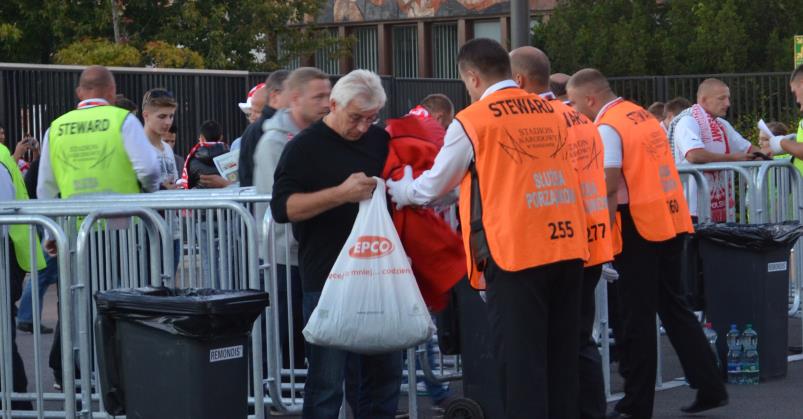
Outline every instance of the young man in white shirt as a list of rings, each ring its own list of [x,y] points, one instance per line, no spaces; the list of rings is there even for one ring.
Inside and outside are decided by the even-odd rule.
[[[159,181],[160,189],[177,189],[176,182],[179,177],[178,169],[172,148],[163,140],[168,134],[173,123],[177,105],[176,100],[171,92],[163,88],[156,88],[147,91],[143,97],[142,106],[142,114],[144,122],[144,129],[150,143],[155,150],[160,164],[160,177]]]

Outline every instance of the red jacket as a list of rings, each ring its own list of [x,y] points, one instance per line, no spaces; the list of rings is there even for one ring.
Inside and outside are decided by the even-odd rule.
[[[462,240],[451,228],[433,209],[407,207],[400,210],[393,209],[392,218],[406,252],[412,261],[412,268],[424,299],[431,310],[436,311],[444,309],[447,303],[449,290],[462,278],[466,275],[466,266]],[[445,130],[432,118],[421,118],[411,114],[401,118],[388,120],[386,129],[391,136],[388,156],[382,175],[384,179],[401,179],[405,165],[412,165],[414,177],[431,168],[443,141]]]

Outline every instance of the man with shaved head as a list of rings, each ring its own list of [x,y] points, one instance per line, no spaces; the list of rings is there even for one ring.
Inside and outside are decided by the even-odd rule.
[[[677,353],[689,381],[697,386],[698,392],[694,403],[681,409],[689,414],[728,404],[728,396],[719,374],[714,356],[694,315],[681,296],[680,260],[683,241],[693,230],[680,181],[665,134],[658,122],[646,109],[615,95],[603,74],[596,69],[583,69],[574,74],[568,83],[567,92],[574,107],[593,120],[599,129],[605,148],[604,162],[608,195],[618,203],[609,207],[611,220],[615,219],[614,240],[621,248],[616,250],[615,265],[619,274],[617,286],[620,299],[621,333],[617,333],[617,346],[621,347],[621,360],[625,382],[625,395],[608,418],[650,418],[652,414],[657,363],[655,318],[658,314]]]
[[[77,108],[56,119],[45,134],[43,140],[37,194],[40,199],[67,198],[76,195],[99,193],[134,193],[157,190],[161,172],[156,152],[150,145],[140,121],[126,110],[112,105],[116,96],[116,84],[111,72],[103,66],[90,66],[81,73],[76,95],[80,101]]]
[[[570,76],[564,73],[555,73],[550,76],[549,82],[549,88],[558,99],[566,103],[568,100],[566,92],[566,85],[570,77]]]
[[[116,84],[111,72],[103,66],[89,66],[81,74],[75,96],[80,100],[76,108],[53,121],[43,137],[37,188],[38,199],[69,198],[76,195],[104,193],[137,193],[141,191],[156,191],[162,174],[156,150],[151,146],[142,125],[136,117],[127,110],[113,106],[116,96]],[[50,366],[53,370],[56,384],[61,386],[60,345],[54,343],[60,340],[60,328],[57,323],[53,348],[50,355]],[[55,256],[56,250],[53,240],[45,240],[45,247],[50,255]]]
[[[730,91],[725,83],[717,79],[710,78],[703,81],[699,86],[697,94],[697,103],[677,116],[669,127],[668,135],[670,143],[674,145],[674,157],[677,164],[691,163],[698,164],[713,162],[742,161],[754,159],[752,153],[758,150],[732,127],[724,118],[730,105]],[[711,190],[710,204],[712,220],[716,222],[735,220],[735,193],[731,185],[731,175],[727,172],[705,171]],[[696,217],[698,213],[697,185],[692,181],[689,185],[689,203],[692,217]]]
[[[606,404],[601,357],[592,335],[595,316],[595,290],[601,275],[602,264],[613,259],[610,224],[603,164],[603,145],[596,127],[587,117],[565,104],[550,91],[550,60],[542,51],[530,45],[513,50],[510,54],[513,77],[522,89],[539,95],[548,101],[562,117],[568,133],[568,142],[565,151],[571,155],[580,178],[587,225],[587,235],[590,257],[585,263],[584,274],[581,291],[581,301],[579,361],[578,365],[580,390],[578,401],[581,419],[601,419],[605,416]]]

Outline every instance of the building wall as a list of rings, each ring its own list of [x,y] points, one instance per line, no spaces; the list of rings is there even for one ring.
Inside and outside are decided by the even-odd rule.
[[[365,68],[381,74],[405,78],[457,78],[456,61],[457,50],[467,41],[476,37],[490,37],[509,47],[509,0],[328,0],[328,4],[318,20],[318,24],[325,27],[335,36],[352,36],[357,39],[350,58],[332,59],[326,51],[320,51],[311,57],[306,57],[298,61],[296,65],[314,65],[330,73],[345,73],[355,68]],[[529,0],[532,16],[541,16],[549,13],[555,6],[556,0]]]
[[[471,17],[489,15],[509,14],[509,0],[328,0],[327,5],[319,18],[320,24],[391,21],[408,19],[413,20],[429,18],[446,17],[452,18],[459,17]],[[530,9],[536,13],[552,10],[557,0],[530,0]]]

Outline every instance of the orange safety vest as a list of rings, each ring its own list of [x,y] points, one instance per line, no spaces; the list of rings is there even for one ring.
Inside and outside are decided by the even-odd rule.
[[[694,232],[682,185],[675,164],[670,152],[666,135],[656,119],[643,108],[629,101],[618,100],[605,108],[597,118],[596,125],[607,125],[615,129],[621,138],[623,159],[622,170],[629,194],[629,209],[638,233],[646,240],[656,242],[668,240],[682,233]],[[621,233],[620,226],[615,226],[614,233],[619,235],[613,240],[621,246]]]
[[[594,266],[613,260],[612,236],[607,199],[607,188],[605,179],[603,143],[596,127],[590,119],[559,100],[551,100],[550,103],[562,117],[568,131],[569,141],[565,150],[576,169],[580,180],[582,197],[584,205],[587,228],[587,235],[590,257],[585,263],[586,267]]]
[[[484,281],[479,274],[491,258],[503,270],[512,272],[572,259],[588,260],[588,248],[585,235],[586,225],[578,176],[565,151],[567,144],[567,131],[553,105],[539,97],[517,88],[501,89],[471,105],[456,116],[473,146],[474,160],[462,181],[460,195],[460,215],[471,285],[479,289],[484,288]]]

